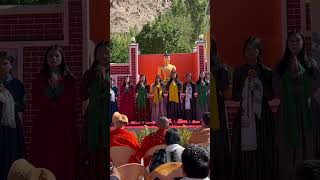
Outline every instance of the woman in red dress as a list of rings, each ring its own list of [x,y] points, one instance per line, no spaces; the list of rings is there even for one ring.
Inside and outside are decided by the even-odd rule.
[[[57,179],[66,180],[75,180],[75,141],[76,143],[75,134],[75,118],[76,120],[74,109],[76,91],[75,90],[75,80],[68,70],[64,60],[63,49],[57,45],[55,45],[48,48],[46,52],[42,68],[39,75],[33,84],[32,91],[32,107],[38,110],[40,109],[38,119],[34,120],[32,128],[31,157],[32,163],[36,166],[43,167],[52,171],[55,175]]]
[[[134,103],[135,91],[133,85],[131,84],[129,76],[126,76],[123,84],[120,90],[120,105],[119,112],[127,116],[129,121],[129,125],[132,121],[136,121],[134,119]]]

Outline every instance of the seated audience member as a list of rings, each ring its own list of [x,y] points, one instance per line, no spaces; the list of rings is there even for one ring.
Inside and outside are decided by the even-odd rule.
[[[177,129],[170,129],[166,132],[165,137],[165,141],[166,145],[168,145],[166,149],[165,148],[166,152],[167,158],[166,156],[167,162],[182,162],[181,157],[182,154],[185,148],[178,144],[181,142],[181,138],[180,137]]]
[[[297,166],[296,173],[296,180],[320,180],[320,160],[307,160]]]
[[[202,117],[202,127],[199,129],[195,131],[191,134],[191,136],[188,141],[189,144],[203,144],[207,149],[209,152],[210,142],[210,112],[205,112]]]
[[[131,148],[136,151],[138,150],[139,146],[138,140],[136,135],[135,134],[124,129],[125,125],[128,123],[128,119],[127,116],[124,115],[117,112],[116,111],[113,115],[112,120],[114,124],[114,129],[110,131],[110,147],[115,146],[127,146]]]
[[[116,167],[112,165],[114,164],[111,162],[110,163],[110,167],[109,165],[110,169],[110,173],[109,171],[110,176],[110,180],[120,180],[120,175]]]
[[[169,145],[164,149],[160,149],[158,150],[154,153],[149,166],[148,169],[149,172],[151,172],[159,166],[166,163],[171,162],[182,162],[181,160],[181,156],[184,149],[185,148],[179,145],[180,141],[180,137],[177,129],[170,129],[166,132],[165,137],[165,141],[166,145]]]
[[[56,180],[56,179],[52,172],[46,169],[42,168],[35,168],[34,166],[24,159],[19,159],[14,162],[11,167],[8,175],[8,179],[6,180]]]
[[[134,158],[135,158],[137,162],[141,162],[140,161],[145,155],[148,150],[157,145],[165,144],[165,135],[169,126],[169,120],[165,117],[160,117],[157,123],[158,130],[157,131],[152,133],[145,137],[144,138],[139,149],[136,154]],[[151,159],[151,157],[146,157],[144,160],[144,165],[147,166],[148,166]]]
[[[208,151],[204,148],[200,146],[192,144],[183,151],[182,156],[182,167],[186,177],[182,178],[182,180],[209,180],[209,171],[210,173],[209,163],[210,157]]]

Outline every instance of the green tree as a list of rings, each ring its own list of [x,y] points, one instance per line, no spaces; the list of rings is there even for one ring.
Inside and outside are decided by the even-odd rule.
[[[128,45],[130,42],[130,37],[127,33],[125,34],[112,34],[111,37],[111,63],[123,63],[128,62],[129,54],[128,49]]]
[[[130,43],[132,37],[135,37],[138,32],[137,26],[133,28],[130,28],[128,33],[115,33],[111,34],[111,63],[127,63],[129,60],[129,53],[128,46]]]
[[[171,3],[171,10],[169,12],[174,16],[185,16],[189,14],[187,11],[185,0],[172,0]]]
[[[142,29],[140,33],[136,37],[138,42],[141,49],[141,53],[145,54],[162,53],[166,51],[178,53],[181,52],[191,52],[193,45],[189,43],[189,38],[192,32],[192,28],[190,25],[190,19],[187,17],[173,17],[168,14],[167,15],[159,16],[155,21],[151,23],[147,23]]]
[[[186,7],[192,22],[193,30],[192,39],[197,39],[197,37],[201,34],[205,33],[209,28],[209,15],[208,17],[209,11],[209,4],[208,0],[184,0],[185,2]]]

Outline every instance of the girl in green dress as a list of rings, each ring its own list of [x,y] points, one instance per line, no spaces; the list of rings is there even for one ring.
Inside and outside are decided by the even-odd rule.
[[[142,124],[146,124],[147,120],[148,104],[148,98],[149,86],[147,83],[145,75],[140,75],[140,79],[137,85],[136,86],[136,100],[137,116],[137,120]]]

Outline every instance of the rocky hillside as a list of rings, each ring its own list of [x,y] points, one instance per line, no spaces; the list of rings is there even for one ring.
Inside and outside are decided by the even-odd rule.
[[[136,27],[140,30],[143,26],[145,24],[150,21],[154,20],[158,15],[163,13],[167,11],[170,7],[170,0],[111,0],[111,12],[110,16],[111,26],[111,32],[115,33],[128,32],[130,27]]]

